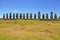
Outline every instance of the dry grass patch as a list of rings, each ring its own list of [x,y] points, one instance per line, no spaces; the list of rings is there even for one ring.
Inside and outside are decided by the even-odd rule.
[[[33,20],[0,20],[0,40],[60,40],[60,21],[47,21]]]

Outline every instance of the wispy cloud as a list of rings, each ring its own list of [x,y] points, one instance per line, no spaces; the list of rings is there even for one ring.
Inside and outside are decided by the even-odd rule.
[[[13,10],[14,13],[17,13],[17,10]]]

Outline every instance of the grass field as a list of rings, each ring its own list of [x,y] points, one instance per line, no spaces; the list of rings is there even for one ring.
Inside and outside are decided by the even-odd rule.
[[[0,20],[0,40],[60,40],[60,21],[47,21],[33,20]]]

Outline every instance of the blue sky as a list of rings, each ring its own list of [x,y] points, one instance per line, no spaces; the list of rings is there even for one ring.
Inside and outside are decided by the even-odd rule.
[[[0,0],[0,17],[2,17],[3,13],[15,12],[22,13],[36,13],[36,15],[38,11],[40,11],[42,15],[43,12],[44,14],[48,13],[50,16],[50,13],[51,11],[55,13],[57,13],[58,17],[60,14],[60,0]]]

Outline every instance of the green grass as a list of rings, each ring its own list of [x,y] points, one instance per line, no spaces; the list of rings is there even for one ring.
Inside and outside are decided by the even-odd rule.
[[[18,40],[16,38],[11,36],[12,37],[7,36],[9,37],[4,36],[6,37],[3,36],[0,36],[0,40]]]
[[[60,21],[47,21],[33,20],[0,20],[0,40],[60,40]]]

